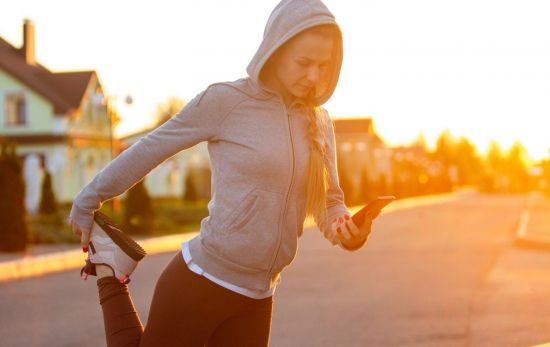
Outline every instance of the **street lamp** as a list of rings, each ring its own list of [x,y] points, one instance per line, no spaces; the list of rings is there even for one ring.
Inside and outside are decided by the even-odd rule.
[[[92,100],[93,100],[94,105],[98,107],[101,106],[105,107],[106,112],[109,123],[109,145],[110,157],[111,161],[115,158],[119,151],[115,149],[114,126],[114,121],[115,117],[118,117],[117,107],[118,95],[106,95],[97,91],[94,95]],[[113,212],[117,213],[120,212],[120,199],[116,196],[112,201]],[[124,97],[124,101],[126,105],[133,105],[133,97],[129,94]]]
[[[111,161],[118,153],[118,149],[115,149],[114,129],[114,125],[115,117],[118,121],[119,114],[117,110],[118,96],[114,95],[115,96],[104,96],[104,103],[107,111],[107,115],[109,120],[109,129],[110,143]],[[124,103],[127,105],[133,105],[133,99],[131,95],[126,95],[124,98]]]

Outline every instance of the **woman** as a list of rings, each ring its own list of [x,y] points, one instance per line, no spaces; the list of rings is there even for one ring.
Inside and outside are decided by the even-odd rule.
[[[90,251],[86,273],[98,275],[99,294],[104,316],[108,345],[168,346],[173,345],[200,346],[206,345],[264,346],[268,344],[271,320],[272,298],[282,270],[294,259],[305,216],[312,216],[327,240],[348,250],[359,249],[365,242],[372,226],[370,219],[358,228],[350,219],[337,178],[333,129],[327,113],[320,107],[332,94],[337,82],[342,60],[342,42],[340,30],[329,10],[318,0],[282,0],[269,17],[261,45],[247,68],[249,77],[232,82],[214,84],[189,102],[182,111],[120,155],[94,178],[76,197],[70,216],[74,233],[81,235],[83,248],[86,252],[91,241],[102,245],[104,252]],[[155,289],[147,324],[144,331],[134,309],[126,287],[127,278],[136,261],[124,273],[119,256],[100,256],[99,253],[125,254],[119,241],[108,242],[108,237],[100,232],[91,232],[94,212],[100,208],[102,202],[124,192],[165,159],[201,141],[207,141],[212,166],[213,184],[208,217],[202,221],[199,236],[185,243],[161,274]]]

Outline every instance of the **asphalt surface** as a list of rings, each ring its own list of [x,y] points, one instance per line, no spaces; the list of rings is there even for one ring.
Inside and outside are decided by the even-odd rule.
[[[490,196],[466,194],[434,205],[419,205],[382,214],[374,225],[374,231],[366,247],[356,252],[349,253],[330,245],[315,229],[307,230],[300,242],[299,254],[295,261],[283,274],[283,280],[275,295],[271,346],[530,346],[550,341],[550,301],[548,297],[550,290],[550,252],[515,246],[516,232],[525,203],[525,196]],[[0,283],[0,346],[100,346],[105,344],[101,314],[94,280],[80,281],[78,271],[72,270],[40,277]],[[147,311],[156,279],[174,252],[147,256],[134,273],[130,289],[143,322],[147,320]]]

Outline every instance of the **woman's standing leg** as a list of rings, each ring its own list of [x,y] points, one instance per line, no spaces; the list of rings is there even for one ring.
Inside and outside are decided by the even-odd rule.
[[[178,252],[164,270],[159,278],[155,288],[144,333],[142,337],[141,346],[204,346],[210,335],[220,320],[221,308],[213,304],[216,298],[210,290],[217,285],[207,279],[189,270],[183,259],[182,252]]]
[[[268,346],[270,333],[273,301],[271,297],[260,300],[254,300],[240,312],[228,319],[218,326],[210,338],[207,344],[208,347],[228,346],[248,347],[259,347]]]
[[[223,346],[267,346],[271,316],[271,298],[256,300],[234,292],[220,286],[206,278],[191,271],[184,262],[181,252],[178,252],[164,271],[157,283],[151,305],[149,316],[141,342],[141,346],[203,346],[210,342],[213,334],[219,335]],[[224,333],[227,329],[232,331],[234,326],[242,333]],[[246,341],[254,341],[250,344]],[[265,341],[260,343],[255,341]],[[258,339],[259,334],[262,338]]]

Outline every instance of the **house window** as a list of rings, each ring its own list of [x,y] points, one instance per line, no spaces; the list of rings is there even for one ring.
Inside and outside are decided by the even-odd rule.
[[[352,150],[353,146],[351,142],[342,142],[340,145],[341,150],[344,152],[350,152]]]
[[[7,126],[23,125],[26,124],[26,106],[25,97],[22,92],[15,92],[6,94],[5,102],[6,120],[5,122]]]

